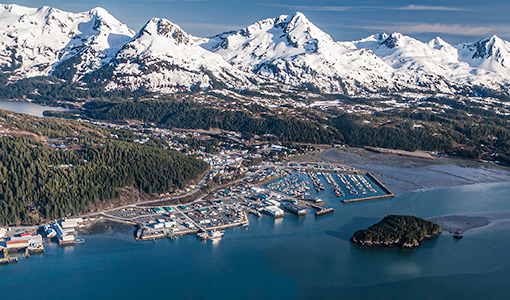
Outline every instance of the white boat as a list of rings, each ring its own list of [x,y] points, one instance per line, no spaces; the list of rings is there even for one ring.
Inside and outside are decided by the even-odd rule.
[[[275,218],[279,218],[284,216],[284,211],[281,209],[275,206],[268,206],[263,210],[265,211]]]
[[[208,231],[209,239],[219,239],[223,237],[224,235],[224,231],[210,231],[209,233]]]

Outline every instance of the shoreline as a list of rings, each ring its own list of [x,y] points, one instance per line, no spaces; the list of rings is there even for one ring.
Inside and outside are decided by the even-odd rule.
[[[310,160],[333,163],[341,163],[369,172],[374,175],[396,195],[422,190],[462,186],[480,183],[487,183],[510,182],[510,168],[493,164],[484,163],[473,160],[448,157],[438,157],[432,160],[428,159],[396,155],[381,154],[360,148],[329,148],[322,151],[309,155]]]
[[[503,211],[497,211],[476,213],[448,215],[432,217],[425,219],[435,223],[439,225],[447,231],[452,234],[457,234],[459,235],[470,230],[488,227],[497,223],[500,222],[510,221],[510,210]]]
[[[484,183],[500,183],[510,181],[510,169],[505,167],[492,164],[488,165],[474,160],[454,158],[447,157],[433,160],[407,156],[402,156],[394,154],[390,155],[371,151],[363,148],[338,148],[330,147],[321,151],[317,151],[296,157],[300,159],[306,158],[311,161],[315,160],[324,162],[344,164],[374,175],[381,184],[391,190],[391,196],[386,195],[382,198],[396,197],[411,192],[434,190],[440,188],[448,188],[473,185]],[[408,174],[391,174],[397,169],[412,172],[415,180],[420,177],[413,173],[431,173],[429,170],[421,168],[422,164],[432,169],[438,166],[444,166],[457,167],[471,172],[477,174],[483,171],[495,169],[499,171],[494,174],[502,177],[488,176],[484,177],[482,181],[467,180],[465,177],[455,174],[450,170],[435,170],[431,171],[441,175],[451,177],[446,180],[436,180],[437,185],[430,186],[431,181],[427,182],[427,185],[420,185],[420,182],[412,182],[406,178]],[[137,203],[128,204],[123,206],[138,205],[151,202],[157,205],[164,201],[180,200],[194,195],[195,189],[191,192],[167,198],[161,198],[157,197]],[[96,211],[90,211],[73,217],[94,218],[98,218],[101,214]],[[5,224],[13,229],[31,227],[36,227],[44,225],[44,223],[33,225],[17,225],[11,226]],[[350,157],[351,161],[347,161],[339,160],[346,155]],[[452,160],[464,162],[461,165],[453,164]],[[425,174],[428,181],[435,174]],[[335,153],[339,152],[343,155],[339,157],[334,157]],[[378,156],[376,160],[372,160],[373,155]],[[402,163],[395,166],[396,161]],[[193,203],[196,199],[185,203]],[[295,161],[295,158],[288,161],[290,162]],[[372,166],[380,167],[377,169]],[[441,159],[446,159],[446,162]],[[453,178],[457,180],[451,180]]]

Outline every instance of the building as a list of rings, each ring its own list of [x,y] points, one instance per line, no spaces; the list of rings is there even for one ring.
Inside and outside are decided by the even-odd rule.
[[[175,227],[177,225],[175,220],[172,220],[164,222],[164,227],[167,228]]]
[[[165,224],[163,223],[156,223],[152,224],[152,227],[155,229],[160,229],[165,227]]]
[[[66,219],[63,221],[61,221],[61,227],[64,229],[69,228],[73,228],[78,227],[79,224],[83,222],[83,219],[79,218],[74,218],[72,219]]]
[[[69,235],[65,235],[60,238],[60,241],[64,243],[74,242],[75,238],[74,235],[70,234]]]
[[[267,206],[264,210],[269,214],[274,217],[277,218],[283,217],[284,215],[284,211],[278,207],[274,206]]]
[[[6,241],[6,248],[9,249],[20,249],[25,248],[29,246],[29,242],[28,239],[24,239],[20,240],[10,240]]]
[[[6,235],[7,237],[7,229],[3,228],[4,227],[0,227],[0,239],[5,237]]]

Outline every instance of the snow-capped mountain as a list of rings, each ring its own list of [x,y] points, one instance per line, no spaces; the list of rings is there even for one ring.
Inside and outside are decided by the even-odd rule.
[[[469,64],[471,67],[488,71],[500,74],[507,78],[510,78],[510,42],[503,40],[495,35],[491,37],[483,39],[475,43],[467,44],[461,44],[455,47],[459,50],[459,59]]]
[[[12,5],[0,5],[0,73],[11,82],[25,78],[43,75],[53,75],[65,80],[101,83],[108,89],[136,89],[143,87],[149,90],[165,93],[223,88],[234,90],[259,88],[262,83],[279,83],[327,93],[338,93],[353,95],[406,91],[476,94],[480,91],[492,91],[510,96],[510,43],[494,36],[472,43],[451,45],[438,37],[426,43],[398,33],[389,34],[381,33],[354,42],[337,42],[300,13],[262,20],[237,31],[228,32],[209,38],[195,37],[185,32],[177,25],[165,19],[151,19],[137,34],[100,7],[81,13],[69,13],[51,7],[31,8]]]
[[[250,85],[249,77],[254,77],[238,70],[224,60],[220,55],[207,51],[194,42],[195,38],[182,30],[179,26],[165,19],[154,18],[149,21],[132,40],[123,46],[117,53],[111,62],[104,67],[112,69],[112,76],[107,86],[108,89],[124,88],[135,89],[144,87],[152,91],[165,92],[188,91],[196,89],[206,89],[222,87],[235,88]]]
[[[357,48],[373,50],[375,54],[390,65],[395,71],[393,77],[395,82],[400,86],[441,92],[452,93],[463,87],[471,88],[475,86],[496,89],[510,82],[508,71],[504,66],[504,57],[510,57],[508,43],[496,37],[471,44],[462,44],[454,47],[438,37],[426,43],[420,41],[411,37],[396,33],[390,34],[383,33],[373,35],[353,43]]]
[[[338,43],[308,20],[301,12],[290,16],[285,15],[260,21],[240,30],[221,34],[201,41],[204,48],[219,54],[232,65],[244,71],[275,79],[291,85],[310,87],[327,92],[337,92],[351,94],[366,91],[374,92],[390,89],[392,85],[391,78],[392,68],[369,51],[356,49],[351,43]]]
[[[72,77],[81,75],[99,67],[103,63],[108,61],[115,52],[134,36],[134,32],[101,8],[97,8],[81,13],[71,13],[45,6],[37,9],[10,4],[12,5],[0,5],[0,69],[14,71],[15,77],[21,78],[42,75],[47,75],[57,70],[59,65],[74,56],[72,63],[63,65],[67,70],[76,69],[76,71],[67,72],[66,76]]]

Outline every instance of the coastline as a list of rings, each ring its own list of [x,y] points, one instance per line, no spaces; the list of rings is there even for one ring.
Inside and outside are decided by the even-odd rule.
[[[483,183],[510,182],[510,168],[493,164],[484,163],[473,160],[448,157],[438,157],[434,159],[430,159],[379,153],[359,148],[329,148],[313,155],[315,159],[332,163],[343,163],[353,167],[367,171],[374,175],[392,191],[396,196],[409,192],[447,187],[452,187]]]
[[[487,227],[503,221],[510,221],[510,210],[506,210],[504,211],[498,211],[477,213],[461,215],[449,215],[426,218],[428,220],[438,224],[451,234],[461,234],[470,230]]]
[[[297,158],[298,160],[303,158],[325,162],[345,164],[367,172],[374,175],[381,184],[388,186],[391,191],[391,195],[386,195],[380,198],[389,198],[411,192],[470,185],[481,183],[491,183],[510,182],[510,168],[490,164],[483,164],[474,160],[443,157],[434,160],[416,157],[374,152],[363,148],[329,148],[306,154]],[[171,201],[173,199],[184,199],[194,194],[195,190],[189,193],[169,198],[155,198],[132,204],[136,205],[151,202]],[[101,214],[91,210],[78,216],[97,220],[102,218]],[[44,224],[12,226],[13,229],[40,226]],[[457,174],[457,170],[462,170],[462,174]],[[118,222],[111,218],[110,222]],[[191,204],[194,200],[185,202]],[[289,161],[297,160],[295,158]]]

